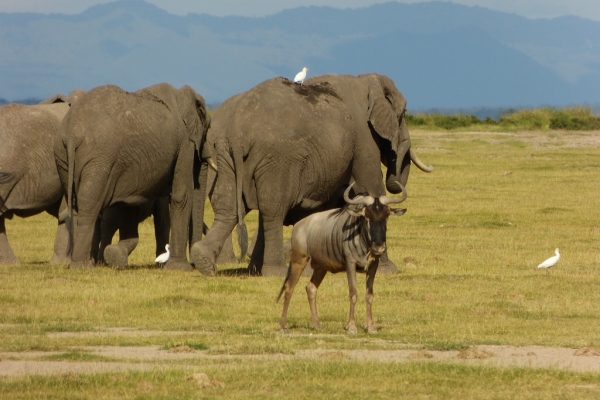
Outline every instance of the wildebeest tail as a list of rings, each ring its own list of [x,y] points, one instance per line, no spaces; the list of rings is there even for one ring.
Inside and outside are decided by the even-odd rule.
[[[291,274],[291,260],[290,262],[286,276],[279,293],[276,300],[276,304],[280,299],[285,289],[285,285],[289,279]]]

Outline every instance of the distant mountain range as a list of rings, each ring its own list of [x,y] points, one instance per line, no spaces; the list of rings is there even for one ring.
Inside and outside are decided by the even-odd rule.
[[[532,20],[515,15],[445,2],[406,4],[392,2],[359,9],[337,9],[326,7],[302,7],[259,18],[198,15],[176,16],[141,0],[123,0],[93,7],[78,15],[19,13],[0,13],[0,99],[44,98],[59,92],[66,93],[75,88],[87,89],[110,82],[130,91],[164,81],[177,86],[190,84],[211,103],[218,103],[265,80],[278,75],[292,77],[304,66],[310,67],[309,74],[379,72],[390,76],[409,101],[409,109],[444,108],[481,108],[584,104],[600,104],[600,23],[576,17]]]

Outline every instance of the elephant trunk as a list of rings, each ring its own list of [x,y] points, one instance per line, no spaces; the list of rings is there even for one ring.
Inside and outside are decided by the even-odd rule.
[[[407,126],[403,119],[400,125],[400,143],[395,151],[391,149],[386,152],[385,156],[387,160],[388,170],[386,176],[386,187],[389,192],[395,194],[403,192],[402,187],[407,184],[410,168],[411,161],[421,170],[428,173],[433,171],[433,166],[428,166],[423,163],[412,148]]]
[[[195,172],[199,169],[198,173],[193,175],[198,177],[198,179],[194,185],[193,203],[192,210],[192,217],[190,223],[190,248],[194,244],[202,239],[203,228],[204,224],[204,212],[207,193],[207,186],[208,166],[207,162],[196,159],[195,166]]]
[[[385,155],[387,163],[386,184],[386,188],[390,193],[397,194],[403,191],[403,187],[407,184],[410,168],[410,158],[409,151],[411,146],[410,139],[404,139],[400,144],[397,149],[391,149],[387,151]]]

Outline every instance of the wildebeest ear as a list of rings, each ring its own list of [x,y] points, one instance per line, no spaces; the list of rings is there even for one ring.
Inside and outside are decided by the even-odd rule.
[[[398,216],[400,216],[404,214],[407,210],[408,209],[394,209],[390,208],[390,211],[391,215]]]
[[[365,207],[363,206],[349,205],[345,208],[347,212],[353,216],[357,217],[364,216],[365,214]]]

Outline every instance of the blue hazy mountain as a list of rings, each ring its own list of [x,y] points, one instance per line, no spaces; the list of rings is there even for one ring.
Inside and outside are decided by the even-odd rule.
[[[78,88],[87,89],[110,82],[131,91],[162,81],[178,86],[189,84],[205,97],[209,103],[217,103],[266,79],[280,75],[292,77],[304,66],[310,67],[309,74],[379,72],[390,76],[408,99],[410,108],[509,107],[600,103],[600,23],[576,17],[532,20],[515,15],[445,2],[406,4],[392,2],[359,9],[337,9],[325,7],[302,7],[259,18],[217,17],[204,14],[174,15],[141,0],[123,0],[95,6],[78,15],[19,13],[0,13],[0,97],[11,100],[34,97],[41,98]]]

